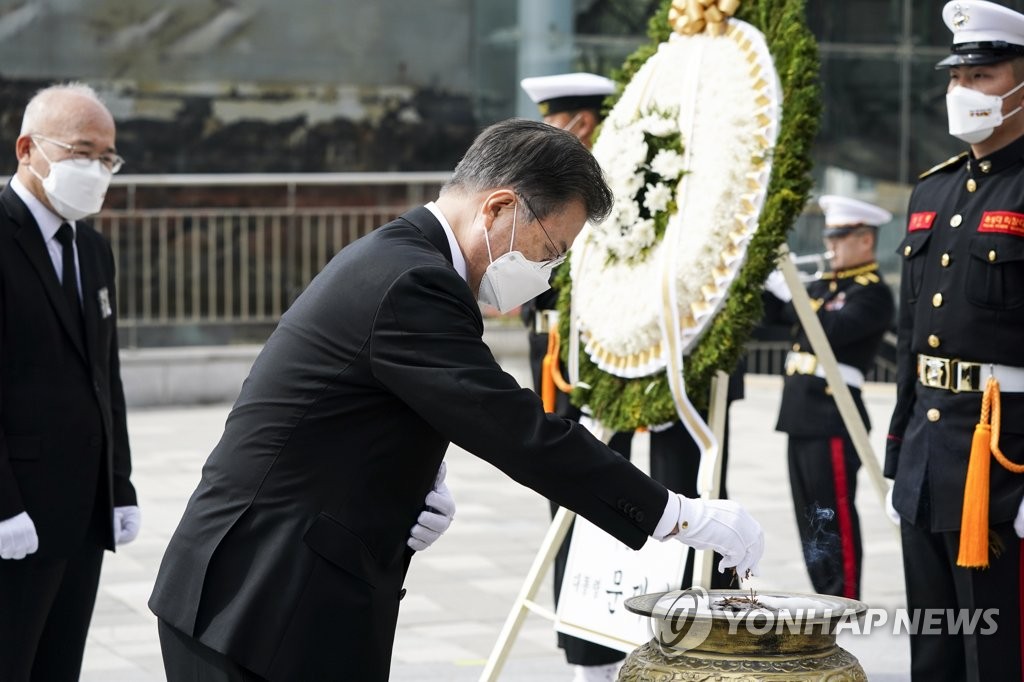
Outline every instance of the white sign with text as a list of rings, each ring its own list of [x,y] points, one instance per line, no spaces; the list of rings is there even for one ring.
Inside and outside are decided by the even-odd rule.
[[[688,548],[678,541],[660,542],[650,538],[641,550],[635,552],[582,517],[577,516],[571,538],[571,546],[559,597],[555,627],[557,631],[629,653],[652,638],[649,618],[628,612],[623,604],[626,599],[642,594],[680,589]]]

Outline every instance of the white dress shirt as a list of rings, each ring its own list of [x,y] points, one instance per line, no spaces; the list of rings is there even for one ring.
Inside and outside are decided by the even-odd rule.
[[[35,220],[41,232],[56,273],[58,281],[62,283],[63,265],[63,247],[57,239],[56,234],[61,225],[66,222],[71,226],[73,234],[77,235],[75,221],[65,220],[51,211],[34,196],[15,175],[11,179],[9,183],[12,189],[25,204]],[[81,271],[77,249],[77,242],[73,243],[75,270],[78,276],[77,287],[80,303],[82,298]]]
[[[468,275],[467,264],[455,237],[454,233],[449,223],[435,202],[429,202],[425,206],[439,221],[443,229],[448,240],[452,256],[452,262],[453,266],[464,281],[468,281]]]

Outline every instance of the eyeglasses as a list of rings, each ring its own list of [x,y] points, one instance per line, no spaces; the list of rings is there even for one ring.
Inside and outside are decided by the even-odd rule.
[[[94,160],[99,160],[112,174],[116,174],[123,166],[125,161],[120,155],[112,153],[106,153],[95,155],[84,149],[82,149],[73,144],[63,142],[38,134],[34,134],[30,136],[33,140],[42,140],[65,150],[69,153],[69,159],[75,164],[83,167],[87,166]]]
[[[553,256],[544,261],[544,264],[553,268],[564,262],[566,258],[566,253],[560,253],[554,242],[551,238],[549,233],[543,225],[537,213],[532,208],[525,196],[519,195],[535,220],[545,235],[551,247],[551,252]]]

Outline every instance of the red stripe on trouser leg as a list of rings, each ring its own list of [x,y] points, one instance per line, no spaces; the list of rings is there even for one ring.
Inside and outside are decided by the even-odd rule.
[[[843,596],[849,598],[856,598],[857,571],[851,510],[851,501],[847,494],[847,473],[845,463],[844,442],[842,437],[831,437],[830,445],[839,530],[840,534],[844,580]]]

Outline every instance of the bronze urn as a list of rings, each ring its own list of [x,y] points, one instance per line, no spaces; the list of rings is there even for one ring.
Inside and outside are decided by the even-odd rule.
[[[626,659],[619,673],[619,682],[777,681],[866,682],[867,678],[857,659],[836,644],[837,625],[855,626],[868,607],[860,601],[826,595],[786,593],[754,593],[740,590],[704,590],[696,589],[643,595],[626,600],[626,609],[649,618],[653,637],[648,643],[634,650]]]

